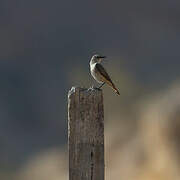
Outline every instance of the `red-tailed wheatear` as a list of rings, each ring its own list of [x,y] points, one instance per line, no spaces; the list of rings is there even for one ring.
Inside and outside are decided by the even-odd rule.
[[[100,87],[97,88],[101,88],[106,82],[119,96],[120,94],[118,90],[115,86],[110,77],[104,68],[100,63],[101,63],[102,59],[106,58],[105,56],[96,55],[92,56],[90,63],[90,70],[91,74],[95,80],[99,83],[101,83]]]

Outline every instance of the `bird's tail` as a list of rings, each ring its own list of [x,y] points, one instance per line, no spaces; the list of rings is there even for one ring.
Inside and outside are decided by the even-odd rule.
[[[119,96],[120,94],[118,89],[117,89],[112,81],[110,82],[110,81],[106,83],[109,85]]]
[[[118,90],[114,85],[114,83],[112,87],[115,92],[119,95],[120,95],[119,91]]]

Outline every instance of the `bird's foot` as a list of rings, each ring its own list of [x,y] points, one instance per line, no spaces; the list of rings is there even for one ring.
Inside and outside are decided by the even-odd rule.
[[[93,90],[100,90],[100,88],[98,87],[96,87],[93,85],[88,89]]]
[[[99,89],[101,89],[102,85],[103,87],[105,83],[104,81],[98,88]]]
[[[95,89],[96,88],[93,84],[91,87],[91,89]]]

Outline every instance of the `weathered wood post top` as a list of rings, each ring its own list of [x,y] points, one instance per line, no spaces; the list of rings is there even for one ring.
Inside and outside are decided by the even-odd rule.
[[[104,116],[103,101],[103,97],[102,90],[96,89],[88,89],[77,87],[73,87],[69,92],[68,97],[68,137],[69,159],[69,180],[104,180]]]

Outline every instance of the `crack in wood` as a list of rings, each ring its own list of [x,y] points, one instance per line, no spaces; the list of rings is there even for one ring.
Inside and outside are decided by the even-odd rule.
[[[91,180],[93,180],[94,166],[93,158],[94,154],[92,149],[91,154]]]

